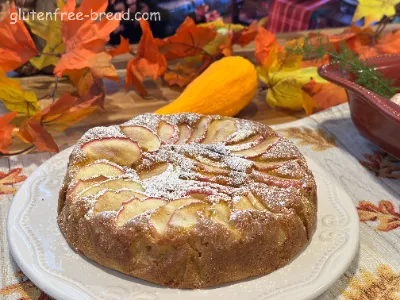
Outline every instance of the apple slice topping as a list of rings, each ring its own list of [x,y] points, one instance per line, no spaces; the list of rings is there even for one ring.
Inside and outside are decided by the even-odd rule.
[[[227,142],[227,146],[228,148],[231,147],[241,146],[247,144],[253,143],[255,142],[259,142],[264,139],[262,135],[257,133],[255,134],[253,134],[239,141],[232,139],[228,141]]]
[[[83,168],[79,170],[75,177],[76,180],[84,180],[97,177],[99,176],[110,177],[116,177],[121,175],[124,174],[124,170],[118,166],[116,165],[105,162],[96,162],[89,165],[84,166]]]
[[[72,188],[68,193],[68,195],[74,196],[78,194],[82,191],[91,187],[101,182],[108,180],[109,179],[103,176],[100,176],[98,177],[85,180],[79,180]]]
[[[157,209],[167,204],[167,201],[159,198],[147,198],[141,200],[137,199],[133,199],[123,204],[122,208],[119,212],[116,219],[117,225],[120,226],[124,225],[128,221],[138,215],[150,210]]]
[[[224,169],[219,167],[206,164],[202,163],[197,163],[196,166],[197,170],[198,170],[201,172],[209,173],[219,175],[229,175],[229,170]]]
[[[282,162],[270,161],[272,162],[254,161],[254,165],[255,169],[262,171],[268,171],[273,170],[278,168],[286,163],[286,161]]]
[[[235,196],[233,199],[233,208],[239,210],[254,210],[255,208],[250,201],[246,196]]]
[[[179,138],[178,131],[177,127],[171,124],[164,121],[160,121],[158,128],[158,134],[163,144],[170,143],[175,143],[178,139]]]
[[[191,198],[184,198],[182,199],[178,199],[170,202],[166,205],[161,207],[158,211],[154,212],[151,217],[151,223],[157,233],[162,234],[165,232],[168,227],[168,224],[171,217],[175,210],[186,205],[188,205],[192,203],[203,203],[197,199]]]
[[[208,197],[212,194],[210,193],[201,193],[197,191],[198,192],[194,192],[194,191],[192,192],[188,192],[187,195],[189,195],[193,198],[195,198],[202,201],[207,201],[207,197]]]
[[[224,201],[220,201],[220,202],[214,204],[211,208],[212,212],[211,219],[218,223],[219,223],[227,227],[230,227],[229,223],[230,217],[230,209],[228,204]]]
[[[190,138],[192,134],[192,128],[185,124],[181,124],[183,125],[179,125],[179,138],[177,142],[177,144],[183,144],[187,142]]]
[[[133,141],[128,138],[122,138],[115,137],[111,138],[107,138],[92,140],[82,145],[81,149],[87,154],[87,158],[91,161],[102,159],[106,159],[119,165],[126,166],[130,166],[139,160],[141,156],[141,150],[137,143]]]
[[[120,128],[124,134],[132,140],[138,143],[139,145],[143,150],[153,152],[151,151],[156,151],[160,148],[161,144],[161,142],[158,136],[153,133],[153,132],[146,128],[141,126],[124,126]]]
[[[198,222],[200,217],[199,213],[209,206],[207,203],[203,203],[199,202],[201,203],[192,203],[182,207],[176,210],[172,215],[170,220],[168,224],[171,226],[188,228],[189,227],[196,225]]]
[[[143,187],[138,183],[134,181],[130,180],[120,179],[109,179],[111,180],[107,180],[95,185],[88,189],[83,191],[83,192],[78,196],[83,197],[90,195],[94,195],[103,190],[116,190],[124,188],[133,190],[138,191],[144,191]]]
[[[253,170],[252,174],[251,174],[254,180],[270,185],[282,188],[296,187],[300,187],[301,185],[301,180],[294,178],[286,178],[280,177],[270,174]]]
[[[161,163],[154,166],[153,165],[151,169],[143,169],[138,171],[139,178],[142,180],[145,180],[159,175],[163,173],[167,170],[169,164],[167,163]]]
[[[255,197],[253,193],[249,193],[247,196],[247,197],[251,203],[256,209],[261,210],[266,210],[266,209],[265,205],[262,204],[260,200]]]
[[[264,137],[260,134],[254,134],[240,141],[228,141],[226,146],[228,150],[234,151],[238,151],[248,149],[257,145],[263,141],[264,141]]]
[[[118,190],[114,191],[114,190],[107,191],[99,196],[94,206],[94,213],[96,214],[105,211],[116,211],[120,209],[123,203],[133,198],[141,199],[146,197],[145,195],[132,190],[124,189],[122,190]]]
[[[266,139],[260,143],[253,147],[245,150],[237,151],[233,151],[234,154],[244,157],[249,158],[256,157],[261,155],[266,152],[269,148],[279,140],[279,137],[272,137],[274,138],[270,138]]]
[[[208,129],[210,123],[212,119],[208,116],[201,118],[201,120],[197,123],[191,136],[188,142],[190,143],[195,142],[193,143],[200,142],[205,139]]]
[[[195,158],[198,161],[207,165],[209,165],[221,168],[227,167],[220,161],[214,160],[209,158],[202,155],[196,155]]]
[[[223,142],[227,140],[233,133],[237,131],[236,123],[234,120],[228,119],[224,119],[222,120],[215,120],[210,123],[206,136],[202,143],[207,144]]]

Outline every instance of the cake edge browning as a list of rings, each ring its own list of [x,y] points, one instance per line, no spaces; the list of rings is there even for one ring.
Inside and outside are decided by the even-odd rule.
[[[253,211],[236,215],[230,221],[235,228],[245,233],[245,237],[237,238],[222,225],[203,219],[193,228],[180,234],[168,231],[162,236],[155,236],[143,214],[143,222],[138,220],[117,229],[115,218],[117,212],[104,212],[90,218],[86,217],[92,210],[87,199],[73,201],[66,195],[72,180],[68,172],[60,193],[58,211],[58,224],[69,245],[90,259],[104,266],[141,279],[164,286],[176,288],[205,288],[250,277],[268,274],[285,265],[303,249],[307,246],[316,228],[317,197],[315,180],[303,156],[298,152],[298,159],[307,175],[303,178],[304,191],[288,207],[270,208],[271,211]],[[74,159],[72,153],[69,166]]]
[[[113,217],[107,218],[94,218],[89,221],[82,221],[82,215],[88,209],[82,201],[73,207],[73,211],[63,210],[58,219],[61,230],[73,248],[99,264],[131,276],[164,286],[176,288],[205,288],[250,277],[268,274],[285,265],[308,244],[307,231],[302,221],[292,209],[280,214],[276,214],[261,212],[252,212],[252,214],[243,214],[234,221],[234,225],[246,231],[246,239],[236,240],[231,237],[222,226],[210,226],[206,223],[202,223],[197,226],[196,231],[190,231],[181,235],[168,235],[158,240],[153,238],[148,227],[135,223],[130,227],[126,227],[122,232],[116,231]],[[283,231],[285,235],[285,239],[279,234]]]

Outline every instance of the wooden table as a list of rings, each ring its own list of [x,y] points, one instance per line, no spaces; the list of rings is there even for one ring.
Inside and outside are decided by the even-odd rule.
[[[107,93],[104,110],[100,109],[96,110],[92,115],[79,123],[69,128],[64,133],[57,133],[53,135],[60,149],[64,149],[75,144],[78,139],[90,128],[101,125],[106,126],[113,124],[120,124],[132,118],[136,115],[148,112],[152,112],[178,97],[180,91],[161,84],[149,81],[146,85],[150,95],[147,99],[143,99],[131,89],[127,93],[124,88],[125,80],[125,70],[127,62],[131,57],[130,55],[122,55],[115,58],[113,62],[117,69],[121,79],[120,82],[105,81]],[[268,125],[284,123],[296,120],[305,117],[305,113],[302,111],[295,112],[282,109],[274,109],[269,108],[265,101],[266,92],[259,90],[254,99],[237,117],[255,120]],[[47,95],[52,91],[54,84],[54,77],[48,76],[34,76],[21,79],[24,90],[34,90],[39,98]],[[234,49],[236,55],[244,56],[254,62],[255,60],[254,55],[255,51],[254,44],[251,44],[244,48],[237,47]],[[278,34],[277,37],[279,43],[283,45],[289,40],[303,36],[306,32]],[[75,90],[65,78],[59,84],[57,97],[67,92],[72,92]],[[320,31],[325,33],[334,34],[342,32],[344,28],[337,28]],[[385,31],[389,31],[399,27],[399,25],[389,25]]]

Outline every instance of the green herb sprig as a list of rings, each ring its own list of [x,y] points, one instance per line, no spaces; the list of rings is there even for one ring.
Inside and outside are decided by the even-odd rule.
[[[374,92],[386,98],[391,98],[399,89],[393,86],[394,80],[387,78],[373,66],[361,60],[359,56],[352,52],[345,43],[341,44],[338,50],[334,46],[328,39],[324,39],[322,35],[318,34],[316,43],[311,43],[308,37],[304,37],[304,44],[297,43],[292,47],[286,47],[286,52],[296,55],[300,55],[307,59],[315,59],[321,61],[327,54],[331,63],[337,63],[341,71],[346,71],[356,76],[355,82],[369,90]]]

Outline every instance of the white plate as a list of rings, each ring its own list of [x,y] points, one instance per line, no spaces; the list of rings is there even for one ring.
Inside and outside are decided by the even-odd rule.
[[[173,300],[220,299],[240,300],[245,299],[312,299],[330,287],[345,271],[352,260],[358,248],[359,238],[359,223],[356,210],[350,198],[343,189],[335,180],[313,161],[308,159],[309,165],[315,176],[318,188],[318,226],[312,240],[305,250],[286,266],[268,275],[203,290],[182,290],[170,289],[148,283],[119,273],[103,267],[83,257],[71,250],[61,234],[56,222],[58,194],[62,183],[71,149],[67,149],[51,158],[36,170],[25,182],[16,194],[9,212],[7,228],[10,247],[13,256],[22,270],[35,284],[49,295],[57,299],[79,300],[84,299],[169,299]]]

